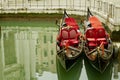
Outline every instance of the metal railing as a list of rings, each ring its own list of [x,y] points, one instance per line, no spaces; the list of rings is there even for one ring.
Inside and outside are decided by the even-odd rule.
[[[44,13],[42,12],[52,13],[61,12],[61,10],[66,9],[70,11],[77,11],[72,13],[75,13],[81,15],[85,15],[86,13],[87,7],[88,7],[96,13],[99,13],[101,17],[102,16],[105,16],[106,20],[108,15],[110,16],[108,17],[112,19],[111,23],[115,25],[120,25],[120,13],[119,15],[120,10],[120,6],[116,5],[112,3],[107,2],[99,0],[1,0],[0,5],[0,13]]]

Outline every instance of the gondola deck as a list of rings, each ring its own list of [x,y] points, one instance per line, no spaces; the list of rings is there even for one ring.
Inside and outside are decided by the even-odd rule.
[[[57,38],[57,42],[60,42],[56,44],[57,55],[57,59],[58,59],[65,70],[68,71],[75,65],[78,59],[82,52],[83,48],[83,43],[82,38],[80,38],[81,33],[79,31],[79,27],[74,18],[67,16],[69,15],[65,12],[67,11],[64,11],[64,15],[62,20],[59,25],[59,30],[58,34],[59,32],[58,36],[60,37]]]
[[[91,65],[98,71],[102,73],[103,73],[111,62],[112,62],[114,54],[114,49],[113,44],[108,34],[102,25],[102,24],[97,17],[95,17],[90,11],[88,7],[88,9],[87,21],[86,25],[87,23],[86,28],[87,26],[85,33],[85,38],[84,51],[87,58]],[[87,24],[88,23],[89,21],[89,24]]]

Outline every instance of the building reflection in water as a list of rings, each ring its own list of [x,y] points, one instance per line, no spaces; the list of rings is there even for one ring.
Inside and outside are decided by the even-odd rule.
[[[37,66],[37,71],[40,75],[44,72],[42,71],[49,71],[55,73],[56,73],[56,52],[55,48],[56,42],[56,29],[52,28],[54,29],[50,28],[52,29],[48,28],[50,29],[46,29],[43,31],[38,32],[38,36],[37,40],[36,51],[37,61],[36,59],[37,63],[36,62]]]
[[[55,51],[56,40],[57,28],[42,28],[34,27],[36,28],[28,27],[1,27],[2,31],[1,30],[0,48],[0,52],[1,50],[2,54],[0,54],[0,76],[2,80],[28,80],[35,79],[36,77],[35,73],[37,72],[38,73],[42,76],[43,72],[46,71],[56,73],[56,65],[58,65],[61,76],[67,75],[68,73],[64,72],[64,71],[60,65],[56,64],[56,49]],[[112,74],[112,65],[108,67],[104,74],[100,74],[99,72],[95,71],[95,69],[91,67],[91,65],[86,61],[88,60],[84,60],[86,71],[87,75],[89,80],[111,80]],[[79,78],[81,73],[82,67],[82,61],[80,61],[69,73],[69,74],[68,78],[70,75],[71,77],[75,75],[76,76]],[[75,72],[79,71],[78,72],[78,73]],[[67,77],[65,79],[67,80]]]
[[[2,72],[1,70],[2,76],[0,77],[4,78],[1,80],[12,80],[19,79],[24,80],[24,69],[22,65],[23,65],[22,62],[21,63],[19,59],[23,59],[25,58],[18,56],[22,53],[19,54],[17,50],[19,48],[15,45],[17,45],[16,43],[16,39],[15,34],[17,33],[13,31],[15,30],[7,29],[7,27],[2,27],[1,36],[1,50],[2,54],[1,55],[1,60],[2,60],[1,64]]]
[[[55,58],[56,54],[55,48],[54,44],[55,45],[56,30],[54,29],[47,28],[47,29],[38,28],[22,27],[2,27],[1,46],[1,48],[0,49],[2,53],[0,57],[1,59],[0,63],[1,65],[0,69],[0,74],[2,74],[1,78],[2,77],[4,78],[1,80],[28,80],[35,79],[35,73],[38,72],[41,76],[43,72],[43,71],[47,71],[54,72],[55,74],[56,70],[56,62]]]

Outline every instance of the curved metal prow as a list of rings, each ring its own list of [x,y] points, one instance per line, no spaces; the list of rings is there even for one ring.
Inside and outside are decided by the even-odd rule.
[[[93,15],[90,10],[88,6],[87,11],[87,21],[91,15],[92,17]]]
[[[64,10],[64,14],[63,19],[66,18],[68,18],[69,17],[65,9]]]
[[[62,25],[65,21],[65,18],[68,18],[69,16],[67,13],[65,9],[64,10],[64,14],[62,20],[60,24],[62,27]]]

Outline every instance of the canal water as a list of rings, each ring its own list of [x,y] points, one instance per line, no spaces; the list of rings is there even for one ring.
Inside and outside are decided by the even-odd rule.
[[[1,45],[3,48],[2,55],[4,52],[4,56],[3,57],[5,58],[4,65],[10,66],[12,64],[23,64],[23,65],[25,69],[25,73],[30,72],[28,73],[32,72],[32,74],[36,76],[37,80],[58,80],[56,68],[56,65],[59,65],[58,69],[60,69],[57,71],[61,72],[61,76],[65,76],[63,80],[68,80],[68,77],[70,78],[76,76],[76,74],[78,79],[79,77],[79,80],[120,80],[120,73],[117,75],[119,75],[119,79],[113,79],[113,71],[112,64],[108,67],[106,71],[102,74],[98,72],[93,68],[91,66],[85,59],[83,60],[78,61],[74,68],[71,69],[71,71],[67,72],[63,69],[59,63],[58,61],[56,64],[56,37],[58,29],[57,27],[52,27],[56,25],[48,25],[44,26],[41,22],[39,27],[38,23],[37,26],[37,28],[34,24],[33,26],[28,25],[22,25],[18,24],[18,26],[15,22],[15,25],[11,25],[10,23],[7,23],[7,25],[2,24],[1,28],[2,36],[1,35],[2,41],[2,45]],[[29,72],[28,68],[29,66],[33,68]],[[114,43],[116,44],[120,47],[120,43]],[[27,56],[31,55],[30,56],[30,57]],[[68,74],[69,76],[67,76]],[[30,59],[27,59],[28,58]]]

